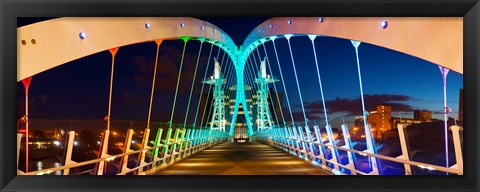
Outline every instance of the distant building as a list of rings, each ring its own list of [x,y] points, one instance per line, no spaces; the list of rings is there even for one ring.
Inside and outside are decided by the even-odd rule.
[[[432,119],[432,113],[431,111],[421,110],[415,110],[414,113],[414,119],[416,120],[431,121]]]
[[[371,125],[372,133],[376,139],[381,140],[384,132],[391,130],[396,130],[399,124],[406,126],[413,124],[418,124],[426,122],[432,122],[432,112],[424,110],[414,110],[414,118],[409,118],[401,117],[403,118],[396,117],[392,117],[392,106],[384,104],[379,104],[375,111],[370,111],[367,117],[367,122]],[[355,137],[365,138],[364,131],[363,120],[363,116],[358,116],[355,120],[355,125],[352,131],[353,135],[350,136]]]
[[[408,118],[398,118],[394,117],[391,119],[393,127],[398,128],[399,123],[400,124],[406,126],[414,124],[418,124],[426,122],[431,122],[431,120],[425,121],[427,120],[423,120]]]
[[[390,105],[380,104],[382,105],[377,105],[377,107],[376,111],[371,111],[368,117],[367,118],[368,122],[372,127],[372,133],[375,137],[376,138],[380,138],[382,132],[392,129],[391,122],[391,115],[392,109]]]

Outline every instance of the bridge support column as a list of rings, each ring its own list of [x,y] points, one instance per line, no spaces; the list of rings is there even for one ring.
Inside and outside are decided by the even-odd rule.
[[[325,127],[327,132],[329,143],[332,146],[336,146],[336,142],[333,136],[333,134],[332,129],[330,125],[326,125]],[[337,149],[333,147],[329,147],[332,155],[332,160],[337,163],[340,164],[340,162],[338,158],[338,151]],[[334,164],[334,169],[340,171],[338,165]]]
[[[308,126],[307,124],[305,128],[306,132],[306,135],[307,141],[310,143],[308,144],[310,152],[307,151],[307,155],[309,156],[310,161],[312,161],[312,163],[316,160],[314,152],[314,145],[312,144],[313,140],[311,132],[309,127]]]
[[[139,166],[143,166],[145,163],[146,165],[145,160],[146,150],[148,142],[149,135],[150,131],[150,129],[146,128],[148,129],[145,129],[142,141],[142,145],[141,148],[142,152],[140,152],[138,160],[138,164]],[[138,170],[138,175],[144,175],[144,167],[139,169]]]
[[[462,174],[463,172],[463,158],[461,146],[461,142],[459,133],[460,127],[456,125],[454,125],[450,127],[452,131],[454,147],[455,150],[456,164],[450,167],[450,168],[454,168],[458,169]]]
[[[132,151],[134,151],[130,149],[132,141],[133,131],[133,129],[129,129],[128,128],[127,133],[125,140],[123,153],[127,153]],[[127,167],[128,163],[129,156],[127,155],[122,157],[121,158],[120,163],[121,169],[120,174],[122,175],[126,175],[128,171],[130,171],[131,170]]]
[[[73,151],[73,147],[74,143],[75,132],[74,131],[70,131],[69,133],[68,131],[68,138],[65,149],[64,150],[64,166],[67,166],[77,162],[75,162],[71,160]],[[68,168],[63,171],[63,175],[69,175],[69,173],[70,169]],[[98,169],[101,171],[103,171],[103,169]],[[104,162],[103,160],[102,162]],[[107,137],[108,139],[108,136]],[[107,142],[108,144],[108,141]],[[106,152],[105,153],[106,155]]]
[[[181,151],[181,156],[179,157],[184,158],[187,156],[187,152],[188,146],[190,142],[191,133],[192,129],[188,129],[186,130],[185,139],[184,137],[185,141],[186,142],[182,143],[184,147],[180,149]],[[183,142],[183,139],[182,140]]]
[[[175,162],[176,158],[175,158],[179,153],[177,152],[177,148],[179,140],[179,137],[181,129],[180,128],[176,128],[175,131],[173,142],[172,152],[171,157],[169,164],[173,164]]]
[[[304,135],[304,131],[303,133],[302,128],[301,126],[296,127],[298,128],[298,137],[299,135],[298,139],[300,140],[302,146],[302,150],[300,150],[300,153],[303,154],[303,159],[306,161],[310,161],[309,157],[308,156],[307,148],[305,143],[306,139]]]
[[[161,138],[163,130],[162,128],[158,128],[156,136],[154,143],[154,147],[155,147],[152,151],[153,161],[156,162],[152,165],[152,169],[155,169],[156,165],[157,166],[159,159],[158,155],[159,147],[161,143]]]
[[[345,143],[345,145],[341,147],[344,148],[352,150],[353,148],[347,124],[343,124],[341,125]],[[351,175],[356,175],[356,172],[351,170],[356,170],[355,161],[356,163],[356,158],[353,152],[347,151],[348,161],[348,165],[347,163],[346,167],[350,168]]]
[[[318,145],[319,151],[319,155],[322,162],[322,165],[323,167],[326,166],[326,160],[325,151],[325,147],[321,145]],[[318,144],[323,144],[323,142],[320,130],[319,129],[318,125],[315,125],[314,128],[316,139]]]
[[[169,156],[169,151],[168,153],[169,147],[170,143],[171,144],[170,140],[172,131],[172,128],[168,128],[167,134],[165,139],[164,142],[164,147],[162,149],[163,154],[162,159],[163,157],[162,166],[166,165],[168,156]]]
[[[99,152],[99,158],[103,158],[107,156],[109,136],[110,130],[106,129],[104,133]],[[105,163],[106,163],[105,160],[103,160],[98,163],[97,164],[97,175],[103,175],[104,167],[106,166]],[[72,139],[72,143],[73,145],[73,141]],[[65,172],[64,170],[64,174],[65,176]],[[70,143],[70,138],[69,141]],[[70,132],[69,133],[70,135]]]
[[[21,143],[21,140],[23,136],[23,134],[17,134],[17,165],[16,163],[17,167],[17,171],[18,169],[19,159],[20,151],[21,145],[20,147]]]
[[[408,137],[405,133],[405,128],[407,127],[400,124],[397,127],[399,137],[401,146],[402,154],[396,158],[405,160],[410,161],[410,155],[409,146]],[[412,175],[411,165],[405,164],[404,163],[405,175]]]

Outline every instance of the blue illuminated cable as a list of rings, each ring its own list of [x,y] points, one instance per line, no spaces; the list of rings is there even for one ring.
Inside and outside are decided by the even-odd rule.
[[[247,59],[249,60],[246,60],[246,66],[244,68],[244,74],[245,74],[244,78],[246,82],[250,86],[250,90],[249,91],[250,97],[252,100],[252,105],[253,103],[253,95],[255,94],[251,93],[254,91],[254,87],[253,83],[251,79],[252,79],[249,72],[248,65],[248,64],[252,62],[248,61],[251,59]]]
[[[287,102],[289,109],[291,120],[293,125],[294,122],[294,119],[292,113],[291,107],[290,104],[287,90],[285,85],[285,81],[284,80],[282,71],[279,59],[278,60],[278,55],[275,43],[275,39],[272,39],[272,42],[273,44],[276,57],[278,66],[279,68],[280,74],[282,81],[283,86],[285,93],[285,97],[286,95]]]
[[[366,130],[368,122],[367,116],[367,112],[365,109],[364,99],[363,94],[362,80],[361,77],[360,66],[358,50],[358,46],[360,45],[360,42],[352,40],[351,41],[352,45],[354,46],[356,55],[356,59],[358,74],[359,80],[360,90],[362,105],[363,113],[364,125],[364,129]],[[371,129],[369,134],[371,138],[369,143],[367,140],[367,148],[371,148],[375,154],[377,154],[377,150],[375,146],[375,142],[373,136],[372,138]],[[372,167],[373,165],[373,161],[372,163],[371,158],[375,158],[373,157],[369,158],[367,158],[369,162],[369,166]],[[366,134],[368,133],[367,131]]]
[[[194,123],[194,127],[195,127],[197,120],[199,109],[201,101],[202,95],[203,95],[204,85],[206,84],[202,83],[201,93],[200,94],[198,104],[197,103],[197,107]],[[202,79],[206,79],[207,74],[209,66],[209,64],[212,52],[214,45],[215,44],[211,43],[211,47],[209,55],[207,60],[207,64],[206,64],[207,66],[205,71],[204,78]]]
[[[248,58],[250,65],[245,66],[247,67],[247,72],[248,72],[250,77],[250,81],[252,88],[256,94],[257,88],[255,81],[255,73],[253,71],[253,65],[256,65],[251,61],[251,57],[249,56]]]
[[[225,77],[226,81],[225,86],[223,88],[224,96],[229,96],[227,102],[229,106],[230,100],[230,95],[228,93],[229,88],[228,90],[228,88],[230,83],[232,67],[231,68],[230,64],[232,60],[227,60],[226,66],[227,65],[228,65],[226,74],[226,79]],[[226,109],[225,111],[224,110],[226,116]]]
[[[250,76],[250,83],[253,96],[254,95],[256,94],[258,90],[257,89],[254,79],[255,77],[253,73],[252,71],[251,73],[251,67],[250,69],[251,65],[254,65],[251,60],[249,56],[248,58],[249,61],[250,65],[248,65],[246,65],[246,73],[247,71],[249,78]]]
[[[251,60],[253,60],[255,61],[255,56],[254,58],[253,51],[249,58],[249,62],[250,64],[247,69],[249,73],[250,77],[250,79],[252,86],[253,93],[256,97],[256,99],[255,103],[257,103],[258,99],[258,88],[259,88],[255,80],[257,77],[257,73],[253,72],[256,70],[254,68],[256,64],[256,61],[255,63]],[[253,56],[253,59],[252,58]]]
[[[228,90],[230,89],[228,89],[231,84],[232,76],[232,72],[234,67],[232,62],[234,62],[231,59],[227,61],[228,69],[227,67],[226,78],[226,83],[224,89],[225,95],[228,95]]]
[[[258,90],[258,89],[254,80],[255,77],[253,72],[251,72],[253,67],[252,65],[254,65],[250,57],[251,56],[250,54],[248,58],[250,65],[246,65],[246,71],[250,77],[251,86],[252,104],[252,105],[256,105],[254,106],[258,107],[257,101],[258,103],[258,96],[257,94]],[[255,98],[252,97],[256,96],[257,96],[257,97]],[[252,119],[254,118],[253,116]]]
[[[252,84],[252,95],[256,97],[255,100],[252,100],[252,103],[255,103],[255,106],[258,107],[258,101],[259,99],[258,90],[259,92],[258,87],[255,81],[256,75],[256,73],[254,73],[254,67],[256,64],[251,60],[255,60],[249,57],[250,64],[247,69],[250,75],[250,80]],[[253,57],[253,53],[251,56]]]
[[[186,126],[186,122],[188,118],[189,110],[192,96],[194,88],[196,75],[197,73],[198,65],[204,40],[202,40],[204,39],[200,40],[200,46],[198,54],[193,77],[192,82],[189,98],[185,115],[184,126]]]
[[[296,81],[298,91],[300,99],[300,103],[301,103],[303,113],[305,122],[305,124],[307,124],[307,120],[305,111],[302,97],[299,84],[294,61],[293,55],[291,47],[290,40],[291,35],[285,35],[285,36],[287,40],[289,49],[292,62],[293,70],[294,68],[294,73]]]
[[[324,112],[326,125],[328,126],[329,124],[328,119],[326,106],[324,96],[323,90],[320,73],[319,70],[318,62],[317,57],[315,44],[314,39],[315,41],[316,36],[312,35],[313,36],[309,35],[310,41],[311,39],[313,49],[316,66],[317,74],[320,88],[322,100]]]
[[[274,88],[278,104],[281,114],[283,123],[285,120],[282,107],[280,101],[279,96],[278,98],[278,93],[275,83],[273,83]],[[272,76],[273,79],[273,74],[271,68],[270,63],[266,49],[266,44],[263,44],[263,46],[266,58],[267,65],[269,69],[269,71]]]

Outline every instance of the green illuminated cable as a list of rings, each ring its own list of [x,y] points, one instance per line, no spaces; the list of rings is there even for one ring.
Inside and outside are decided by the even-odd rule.
[[[206,84],[202,83],[201,94],[200,92],[199,100],[197,106],[197,107],[195,118],[193,123],[195,128],[195,126],[197,121],[197,120],[200,104],[203,93],[204,87],[204,85]],[[207,60],[207,64],[205,65],[207,65],[204,76],[203,80],[204,79],[206,78],[209,66],[209,62],[210,62],[211,55],[214,45],[212,42],[211,47],[208,59]]]
[[[170,124],[169,127],[170,128],[172,127],[173,119],[175,108],[176,102],[178,91],[179,84],[180,80],[184,58],[185,51],[187,42],[189,38],[190,37],[183,37],[182,39],[184,42],[184,46],[183,48],[181,61],[180,66],[179,73],[177,79],[176,89],[174,98],[174,102],[173,103],[171,116],[169,124]]]
[[[191,99],[193,93],[195,81],[198,65],[198,64],[200,57],[203,44],[204,40],[202,39],[199,41],[201,42],[198,54],[195,68],[192,82],[191,89],[188,102],[185,116],[184,125],[186,125],[187,117],[188,119],[189,110]]]

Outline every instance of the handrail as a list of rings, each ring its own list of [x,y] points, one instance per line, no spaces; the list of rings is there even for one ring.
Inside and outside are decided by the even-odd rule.
[[[299,142],[325,147],[332,149],[336,149],[348,152],[350,152],[365,156],[373,157],[393,162],[424,168],[431,170],[434,170],[461,175],[463,175],[463,169],[453,168],[448,168],[436,165],[414,161],[377,154],[372,153],[353,149],[345,148],[344,146],[340,147],[334,145],[321,143],[318,141],[310,141],[307,139],[295,138],[295,136],[284,136],[276,135],[275,132],[271,133],[268,133],[268,130],[262,133],[258,133],[251,138],[253,139],[263,141],[277,147],[279,144],[283,148],[287,148],[296,152],[299,152],[319,159],[322,154],[316,156],[313,152],[307,153],[306,149],[302,150],[295,144],[292,145],[290,142]],[[332,159],[320,158],[323,160],[338,166],[363,175],[368,174],[351,167],[349,167],[340,163],[332,161]]]
[[[74,163],[56,167],[25,173],[19,170],[17,172],[18,175],[40,175],[49,174],[58,171],[65,170],[86,165],[97,163],[104,161],[108,162],[118,158],[125,157],[130,155],[137,154],[142,152],[153,151],[153,150],[180,144],[185,145],[185,147],[179,148],[178,151],[171,151],[171,155],[169,152],[162,157],[157,159],[152,159],[152,161],[147,163],[143,163],[143,165],[140,161],[136,167],[123,172],[119,171],[116,175],[122,175],[130,173],[172,157],[175,158],[178,154],[178,159],[183,159],[186,155],[181,155],[188,151],[191,151],[195,149],[195,153],[200,151],[206,148],[205,146],[209,147],[219,142],[226,141],[230,138],[229,137],[226,132],[225,135],[217,135],[199,136],[194,138],[188,139],[179,139],[179,141],[169,142],[165,144],[160,144],[152,147],[148,146],[144,149],[137,150],[133,151],[132,150],[122,153],[114,155],[110,155],[100,158],[85,161],[81,162],[74,162]],[[165,167],[163,166],[159,166],[161,167],[156,167],[155,172]],[[189,145],[188,143],[190,142],[199,142]],[[147,170],[150,171],[154,168]]]

